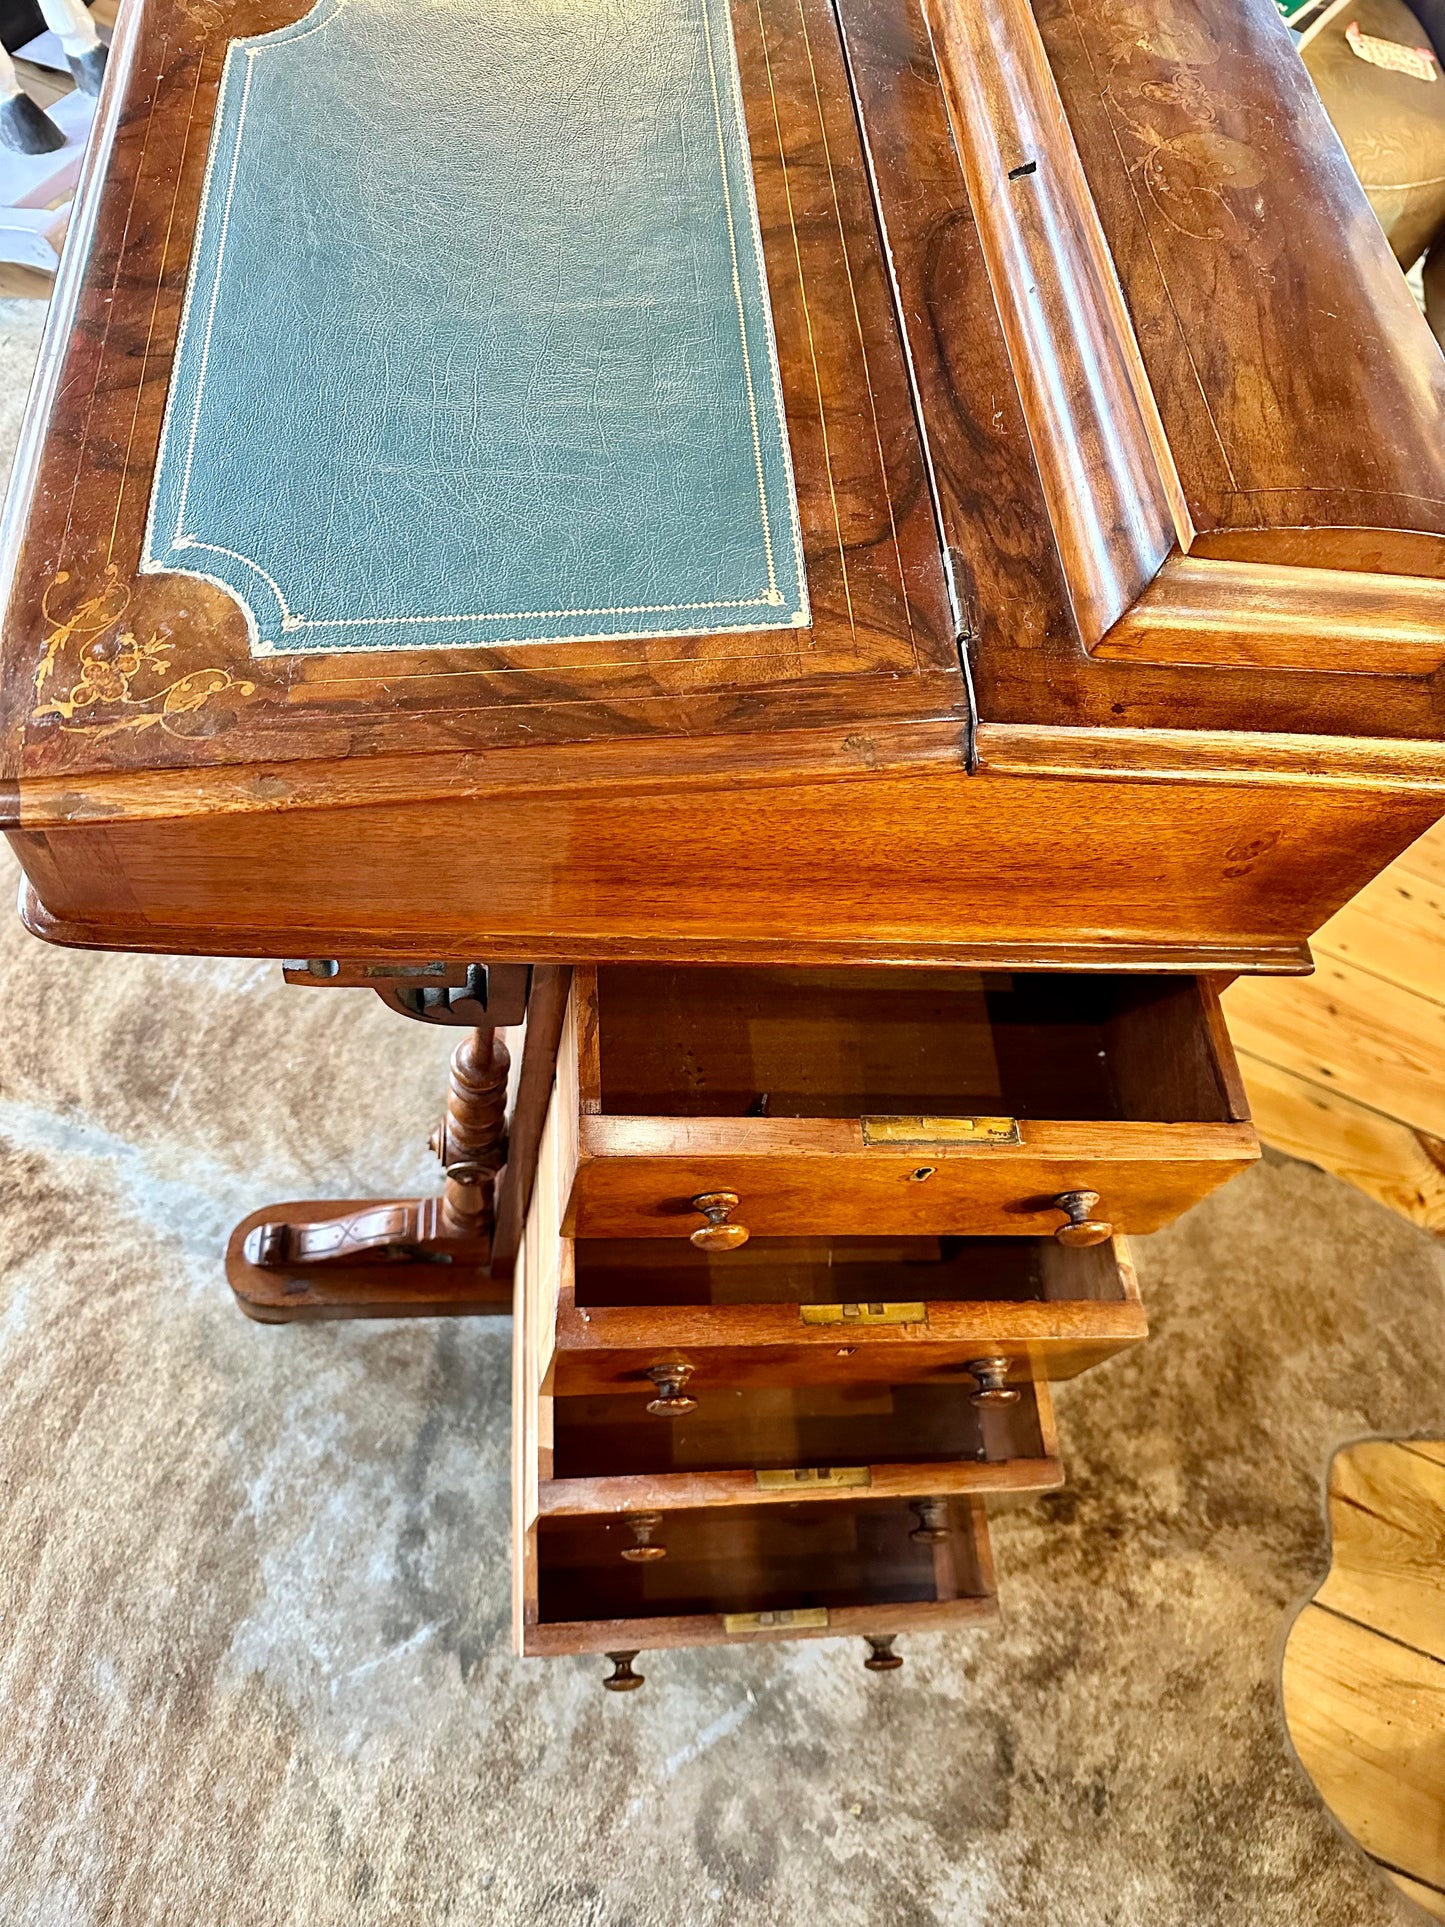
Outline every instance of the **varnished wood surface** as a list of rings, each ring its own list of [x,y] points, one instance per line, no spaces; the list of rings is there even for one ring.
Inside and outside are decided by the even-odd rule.
[[[1155,368],[1169,378],[1160,400],[1151,386],[1034,12],[1020,0],[932,0],[927,10],[957,146],[1077,631],[1087,650],[1145,660],[1429,673],[1439,668],[1445,615],[1445,462],[1437,429],[1445,415],[1445,364],[1397,277],[1386,272],[1386,249],[1280,23],[1196,9],[1174,21],[1122,7],[1077,5],[1049,44],[1084,128],[1102,203],[1125,175],[1149,241],[1148,259],[1124,279],[1137,307],[1152,294],[1172,323],[1156,330]],[[1319,194],[1300,205],[1329,208],[1328,225],[1288,228],[1298,255],[1285,293],[1263,262],[1280,244],[1259,187],[1280,177],[1259,146],[1274,108],[1289,116]],[[1342,424],[1363,419],[1394,423],[1394,443],[1378,450]],[[1243,405],[1236,371],[1242,360],[1264,375],[1251,405]],[[1380,345],[1363,370],[1354,343],[1363,329]],[[1307,298],[1311,280],[1330,287],[1337,309]],[[1390,569],[1369,588],[1346,571]],[[1351,275],[1340,275],[1338,236],[1344,232]],[[1131,169],[1119,164],[1130,143],[1140,157]],[[1200,446],[1198,403],[1210,432]]]
[[[635,1310],[565,1310],[559,1314],[554,1382],[558,1396],[648,1388],[647,1370],[672,1354],[692,1363],[699,1386],[903,1382],[915,1379],[964,1383],[967,1365],[981,1356],[1005,1356],[1016,1372],[1041,1379],[1067,1379],[1147,1336],[1147,1321],[1137,1301],[1115,1305],[1014,1304],[997,1302],[926,1303],[927,1322],[914,1328],[800,1328],[797,1315],[775,1307],[734,1307],[725,1312],[670,1309],[663,1315]]]
[[[593,1312],[621,1309],[688,1313],[741,1308],[789,1308],[796,1321],[800,1307],[867,1303],[878,1300],[972,1305],[977,1301],[1113,1307],[1138,1298],[1126,1242],[1117,1237],[1087,1246],[1062,1246],[1053,1239],[878,1238],[847,1233],[816,1239],[751,1239],[742,1247],[716,1251],[681,1242],[663,1244],[650,1240],[583,1240],[575,1244],[571,1303]]]
[[[1440,440],[1410,398],[1441,393],[1439,361],[1331,135],[1291,151],[1289,170],[1273,166],[1283,127],[1314,127],[1320,110],[1272,9],[1250,7],[1247,30],[1215,16],[1063,1],[1038,13],[1051,64],[1117,267],[1179,474],[1204,479],[1190,501],[1191,520],[1289,524],[1309,474],[1371,486],[1368,464],[1395,465],[1397,504],[1419,487],[1438,518],[1438,487],[1408,469],[1437,462]],[[1366,665],[1349,637],[1355,594],[1321,569],[1304,635],[1339,636],[1338,650],[1314,652],[1308,676],[1280,672],[1298,648],[1269,623],[1246,639],[1223,608],[1201,636],[1189,577],[1184,600],[1141,617],[1167,661],[1098,660],[1081,649],[1033,447],[989,285],[986,253],[961,184],[926,18],[918,0],[841,0],[840,8],[934,466],[941,518],[968,620],[974,685],[983,724],[1040,723],[1437,739],[1445,732],[1445,706],[1428,643]],[[1286,189],[1251,245],[1301,250],[1304,271],[1297,287],[1280,261],[1252,279],[1237,259],[1240,221],[1250,228],[1292,170],[1311,171],[1316,157],[1326,186],[1321,204]],[[1368,419],[1368,404],[1303,403],[1313,386],[1325,394],[1353,380],[1382,383],[1382,416],[1402,424],[1395,448],[1335,453],[1340,424]],[[1272,327],[1259,297],[1316,313],[1306,289],[1327,286],[1334,318],[1381,346],[1379,358],[1325,349],[1318,326]],[[1208,494],[1221,467],[1213,407],[1226,435],[1246,445],[1240,499]],[[1155,255],[1135,195],[1166,230],[1184,207],[1218,211]],[[1261,142],[1270,157],[1263,181],[1242,192],[1235,169]],[[1126,136],[1140,165],[1122,166],[1114,90],[1128,91]],[[1182,322],[1159,289],[1162,270],[1190,296]],[[1216,358],[1204,396],[1189,357]],[[1276,564],[1323,560],[1311,555],[1274,554]],[[1235,383],[1238,367],[1259,368],[1257,381]],[[1335,423],[1314,439],[1321,405]],[[1233,291],[1215,298],[1215,267]],[[1311,228],[1299,233],[1296,207],[1309,211]],[[1320,494],[1309,513],[1335,514]],[[1149,191],[1173,206],[1160,216]],[[1349,232],[1345,262],[1334,236]]]
[[[937,485],[967,619],[979,619],[979,650],[1035,648],[1040,616],[1073,668],[1020,686],[1030,720],[1077,722],[1081,676],[1113,714],[1108,688],[1058,622],[1061,577],[1001,338],[922,17],[907,0],[851,0],[843,15],[921,399],[931,474],[914,421],[839,36],[822,0],[733,10],[818,622],[805,639],[693,639],[602,663],[581,644],[545,651],[396,652],[381,673],[349,656],[251,662],[238,612],[223,594],[189,579],[137,579],[134,571],[221,59],[230,36],[273,28],[303,11],[295,0],[251,0],[224,13],[210,0],[136,0],[114,52],[81,237],[58,291],[38,410],[20,458],[12,545],[22,551],[8,618],[4,772],[10,779],[247,763],[652,733],[690,737],[819,719],[961,714],[963,704],[930,496]],[[1230,455],[1237,481],[1247,454],[1304,472],[1331,463],[1336,486],[1364,461],[1373,503],[1433,446],[1428,427],[1386,411],[1392,433],[1318,443],[1344,407],[1304,409],[1298,384],[1342,362],[1325,348],[1288,383],[1276,356],[1247,341],[1278,398],[1257,422],[1235,407]],[[1294,100],[1276,40],[1262,29],[1215,74],[1181,29],[1159,58],[1172,61],[1170,108],[1178,117],[1191,73],[1217,121],[1247,79],[1250,113]],[[1165,674],[1147,721],[1157,726],[1220,703],[1235,727],[1266,727],[1274,690],[1275,727],[1300,728],[1298,681]],[[1358,236],[1335,295],[1388,317],[1403,335],[1367,359],[1380,394],[1413,350],[1388,277]],[[1114,131],[1091,132],[1061,35],[1044,35],[1107,232],[1117,163]],[[1341,689],[1337,717],[1363,734],[1427,734],[1426,712],[1384,687]],[[1187,154],[1206,201],[1234,192],[1232,135],[1210,141],[1172,129],[1157,144]],[[1330,210],[1343,210],[1348,189],[1309,125],[1288,152],[1297,176],[1327,176]],[[969,359],[929,367],[911,320],[930,312],[942,342],[969,342]],[[1133,28],[1097,7],[1091,30],[1130,48]],[[1132,110],[1142,130],[1164,115],[1148,84],[1138,86]],[[999,42],[1022,62],[1027,24],[1020,15]],[[1003,594],[999,567],[1028,581],[1023,598]],[[1134,261],[1110,230],[1128,296]],[[1209,315],[1227,338],[1236,310],[1228,301]],[[946,275],[945,302],[913,300]],[[1212,263],[1222,242],[1208,234],[1193,244]],[[979,504],[993,501],[992,529],[978,523]],[[141,661],[110,644],[134,636]],[[1254,316],[1255,279],[1239,297]]]
[[[500,1275],[507,1275],[520,1241],[535,1178],[540,1140],[551,1095],[570,985],[570,972],[565,968],[543,965],[534,970],[528,1000],[520,1071],[513,1107],[508,1120],[507,1162],[498,1183],[496,1224],[492,1244],[492,1269]]]
[[[836,1228],[841,1200],[846,1197],[850,1226],[883,1234],[1048,1235],[1064,1220],[1054,1200],[1062,1190],[1097,1190],[1109,1220],[1127,1233],[1155,1231],[1255,1160],[1259,1147],[1251,1125],[1024,1124],[1021,1145],[890,1156],[865,1148],[857,1124],[836,1120],[798,1124],[762,1119],[723,1123],[620,1119],[583,1119],[581,1159],[566,1227],[577,1236],[685,1237],[700,1221],[689,1200],[710,1190],[733,1189],[743,1200],[736,1215],[759,1235],[781,1237],[825,1234]],[[931,1160],[938,1174],[927,1182],[914,1181],[913,1172]]]
[[[1175,542],[1187,549],[1191,534],[1184,500],[1098,220],[1028,0],[934,0],[927,11],[951,124],[1077,630],[1088,648],[1118,620],[1158,571]]]
[[[1301,1763],[1337,1820],[1410,1898],[1436,1919],[1445,1920],[1445,1448],[1438,1441],[1376,1440],[1342,1448],[1332,1463],[1329,1482],[1330,1569],[1294,1622],[1285,1647],[1282,1672],[1284,1718]]]
[[[1164,14],[1139,0],[1039,0],[1038,21],[1133,321],[1196,532],[1192,553],[1438,577],[1445,573],[1445,365],[1393,259],[1284,25],[1273,8],[1207,0]]]
[[[383,665],[347,653],[252,660],[240,611],[227,595],[196,579],[136,573],[221,63],[231,38],[276,29],[306,12],[299,0],[135,0],[113,52],[93,156],[98,186],[88,202],[89,246],[71,256],[42,354],[41,402],[17,461],[10,547],[17,566],[4,637],[3,775],[204,766],[392,750],[779,726],[822,712],[862,721],[872,714],[961,712],[962,690],[924,468],[832,14],[822,2],[735,8],[735,24],[814,616],[810,631],[634,642],[388,652]],[[766,689],[766,716],[751,692]]]
[[[598,1115],[687,1119],[823,1120],[922,1117],[911,1138],[929,1140],[928,1118],[1004,1114],[1008,1119],[1137,1120],[1177,1123],[1236,1121],[1248,1117],[1213,991],[1199,979],[1141,975],[1015,974],[941,970],[819,970],[608,965],[576,976],[578,1003],[596,1007],[596,1084],[582,1077],[583,1099],[596,1095]]]
[[[664,1513],[683,1508],[796,1505],[801,1495],[796,1487],[761,1491],[751,1470],[603,1476],[548,1480],[539,1486],[539,1515],[544,1518],[624,1515],[652,1510]],[[926,1461],[862,1467],[870,1496],[901,1500],[931,1496],[996,1496],[1057,1490],[1065,1482],[1064,1466],[1056,1457],[1037,1456],[989,1461]],[[858,1502],[857,1488],[806,1488],[808,1499],[844,1505]]]
[[[1039,1490],[1062,1481],[1049,1385],[1024,1377],[1010,1387],[1012,1402],[986,1406],[975,1403],[973,1381],[751,1386],[699,1383],[693,1377],[685,1387],[693,1409],[678,1415],[657,1414],[633,1392],[567,1395],[544,1389],[552,1447],[551,1475],[538,1489],[543,1514],[622,1513],[742,1504],[856,1503],[861,1489],[879,1496],[926,1496],[934,1491]]]
[[[895,779],[857,767],[846,777],[789,784],[784,776],[732,782],[719,771],[685,794],[665,784],[557,787],[543,773],[478,799],[185,816],[158,823],[120,819],[17,834],[13,840],[40,897],[33,928],[58,940],[142,950],[390,957],[463,954],[481,941],[498,960],[569,962],[581,957],[693,957],[701,960],[990,961],[1066,969],[1074,957],[1098,967],[1299,968],[1304,937],[1438,816],[1440,799],[1426,783],[1253,785],[1237,765],[1223,782],[1193,768],[1139,782],[1122,769],[1100,777],[1007,774],[991,767],[965,778],[956,740],[952,766]],[[466,851],[440,887],[420,851]]]
[[[509,1313],[512,1308],[511,1287],[504,1267],[496,1277],[489,1268],[418,1261],[356,1266],[331,1276],[324,1267],[281,1269],[250,1264],[243,1249],[248,1233],[265,1223],[312,1224],[406,1200],[322,1200],[263,1206],[240,1221],[229,1236],[225,1256],[226,1277],[243,1312],[259,1322],[274,1324],[363,1318],[434,1317]]]
[[[1208,558],[1194,554],[1171,556],[1130,607],[1092,645],[1096,655],[1140,661],[1289,669],[1311,672],[1333,666],[1418,677],[1434,675],[1445,663],[1445,592],[1438,579]],[[1308,630],[1299,622],[1302,607],[1312,612]]]
[[[617,1556],[630,1539],[621,1520],[552,1518],[544,1523],[540,1588],[528,1593],[516,1632],[523,1655],[713,1644],[856,1633],[936,1629],[989,1617],[995,1609],[992,1559],[983,1507],[977,1499],[955,1498],[948,1501],[949,1539],[922,1549],[907,1542],[913,1519],[904,1501],[862,1498],[853,1504],[675,1512],[667,1523],[672,1546],[667,1559],[652,1566],[628,1567]],[[724,1613],[815,1611],[822,1606],[827,1624],[741,1629],[726,1626]],[[625,1601],[632,1608],[626,1618],[616,1614]],[[567,1610],[585,1605],[588,1617]]]
[[[781,970],[741,973],[659,969],[577,969],[573,981],[574,1034],[589,1044],[578,1070],[577,1166],[562,1225],[570,1236],[686,1238],[702,1221],[694,1198],[724,1189],[740,1196],[734,1219],[761,1237],[827,1236],[837,1231],[844,1199],[849,1230],[891,1236],[942,1234],[1049,1236],[1065,1221],[1059,1195],[1086,1187],[1100,1194],[1098,1214],[1124,1230],[1155,1230],[1259,1154],[1212,994],[1197,983],[1142,979],[981,979],[973,973],[818,975]],[[863,1120],[876,1113],[1006,1117],[1012,1142],[870,1142]]]
[[[1307,934],[1433,817],[1445,795],[1444,723],[1421,587],[1331,589],[1329,568],[1272,602],[1251,560],[1167,565],[1120,646],[1193,661],[1095,661],[1081,645],[1059,547],[919,0],[843,0],[839,25],[822,0],[734,8],[815,612],[811,633],[638,646],[619,661],[588,648],[401,652],[379,669],[350,655],[250,660],[238,611],[222,593],[187,578],[134,576],[219,67],[228,38],[294,18],[300,0],[135,0],[118,39],[78,238],[61,281],[9,520],[10,594],[0,684],[0,808],[37,892],[31,926],[58,941],[147,949],[400,956],[490,942],[493,955],[563,964],[588,955],[988,961],[1298,969]],[[1302,400],[1341,402],[1344,362],[1299,329],[1289,370],[1259,331],[1253,284],[1206,317],[1263,386],[1257,412],[1204,384],[1247,511],[1219,510],[1211,527],[1284,528],[1270,462],[1310,480],[1324,463],[1354,498],[1435,499],[1394,401],[1405,367],[1433,395],[1408,331],[1367,360],[1390,443],[1351,427],[1354,468]],[[1270,31],[1253,22],[1244,48],[1204,63],[1181,25],[1168,89],[1133,88],[1130,126],[1156,130],[1165,186],[1225,206],[1242,139],[1216,89],[1242,89],[1251,114],[1292,98]],[[1089,76],[1045,22],[1055,76],[1083,172],[1139,324],[1135,253],[1118,238],[1116,133],[1088,109]],[[1347,324],[1395,312],[1355,228],[1331,297]],[[1140,340],[1173,462],[1188,481],[1195,433],[1153,339]],[[1223,229],[1137,270],[1183,289],[1230,241]],[[999,23],[991,101],[1033,48],[1026,8]],[[975,171],[978,208],[1021,205],[1034,175],[999,184],[1001,121],[990,173]],[[1140,78],[1130,19],[1096,1],[1089,24]],[[964,631],[976,690],[981,775],[955,647]],[[1323,173],[1337,213],[1347,188],[1305,141],[1289,166]],[[1312,300],[1322,286],[1315,228],[1299,239]],[[438,880],[418,849],[468,852]],[[1103,366],[1105,320],[1081,346]]]
[[[998,1617],[998,1603],[993,1594],[945,1599],[863,1604],[830,1608],[826,1626],[769,1626],[747,1631],[730,1630],[720,1615],[660,1615],[643,1619],[578,1621],[526,1625],[519,1651],[530,1658],[582,1653],[608,1653],[621,1649],[647,1652],[679,1647],[762,1644],[802,1639],[944,1631],[986,1623]]]
[[[753,1239],[739,1251],[708,1255],[681,1241],[587,1241],[571,1246],[572,1263],[559,1291],[550,1388],[558,1395],[652,1390],[649,1369],[666,1359],[688,1363],[698,1387],[963,1382],[979,1357],[1003,1359],[1009,1382],[1019,1385],[1074,1376],[1147,1336],[1147,1323],[1125,1240],[1069,1250],[1051,1240],[878,1240],[843,1237],[813,1241]],[[859,1313],[881,1303],[892,1308],[885,1323]],[[804,1306],[827,1307],[827,1322],[810,1322]]]

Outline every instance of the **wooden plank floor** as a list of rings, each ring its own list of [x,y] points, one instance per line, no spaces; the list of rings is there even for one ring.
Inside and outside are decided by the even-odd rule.
[[[1445,1923],[1445,1441],[1366,1441],[1340,1450],[1332,1463],[1328,1494],[1332,1557],[1328,1575],[1290,1630],[1281,1664],[1284,1717],[1301,1763],[1336,1818],[1407,1896],[1434,1918]]]
[[[1225,992],[1224,1005],[1262,1139],[1333,1172],[1418,1224],[1445,1235],[1445,825],[1428,832],[1312,939],[1317,968],[1313,978],[1240,979]]]

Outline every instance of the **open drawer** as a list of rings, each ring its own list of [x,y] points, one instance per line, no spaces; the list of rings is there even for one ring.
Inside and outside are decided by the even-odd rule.
[[[1035,1491],[1055,1488],[1064,1481],[1047,1385],[1008,1386],[982,1391],[964,1383],[702,1389],[699,1398],[682,1389],[646,1400],[627,1394],[556,1398],[541,1392],[537,1429],[539,1517],[596,1513],[653,1514],[691,1507],[795,1502],[800,1493],[840,1503],[862,1491],[919,1499],[954,1493]]]
[[[651,1240],[566,1240],[558,1262],[556,1329],[550,1388],[560,1396],[628,1391],[652,1396],[660,1377],[668,1375],[700,1399],[715,1388],[960,1381],[975,1364],[1005,1362],[1007,1380],[1016,1385],[1074,1376],[1148,1335],[1137,1283],[1123,1238],[1084,1248],[1064,1248],[1051,1239],[1002,1238],[756,1239],[730,1254],[709,1253],[682,1242]]]
[[[589,1396],[556,1397],[557,1320],[568,1270],[568,1240],[541,1236],[552,1189],[547,1138],[516,1275],[514,1426],[522,1509],[530,1519],[593,1513],[643,1515],[696,1507],[789,1504],[803,1491],[823,1502],[849,1502],[861,1490],[923,1500],[953,1493],[1038,1491],[1063,1483],[1048,1384],[1010,1383],[1003,1358],[950,1382],[786,1384],[743,1388],[710,1383],[696,1397],[672,1359],[636,1387]]]
[[[633,1542],[624,1521],[597,1517],[548,1518],[532,1524],[519,1547],[515,1641],[522,1655],[625,1651],[855,1634],[878,1637],[913,1630],[937,1630],[990,1617],[996,1611],[992,1563],[983,1508],[977,1501],[947,1500],[929,1538],[920,1540],[918,1516],[903,1502],[864,1498],[852,1504],[698,1509],[669,1515],[667,1558],[633,1563],[620,1555]]]
[[[554,1091],[574,1166],[565,1229],[579,1237],[693,1237],[720,1249],[740,1247],[747,1234],[781,1238],[834,1233],[901,1235],[1056,1235],[1070,1244],[1102,1241],[1113,1228],[1147,1231],[1163,1225],[1259,1154],[1214,988],[1193,977],[616,965],[576,969]]]

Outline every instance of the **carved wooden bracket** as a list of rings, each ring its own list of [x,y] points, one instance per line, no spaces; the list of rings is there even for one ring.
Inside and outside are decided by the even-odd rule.
[[[442,959],[407,965],[390,962],[356,961],[320,956],[284,962],[283,975],[287,984],[372,989],[391,1010],[420,1021],[451,1026],[504,1028],[522,1023],[526,1011],[532,967],[524,964],[494,964]]]

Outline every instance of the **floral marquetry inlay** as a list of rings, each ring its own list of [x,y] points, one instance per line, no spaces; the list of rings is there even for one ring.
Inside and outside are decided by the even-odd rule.
[[[103,589],[83,599],[63,618],[56,612],[70,578],[67,571],[57,573],[41,604],[49,629],[35,676],[35,720],[57,718],[62,726],[99,736],[158,727],[166,733],[186,737],[217,735],[233,718],[233,710],[214,706],[214,699],[225,694],[244,699],[255,694],[256,684],[216,665],[175,674],[175,638],[153,631],[145,641],[124,623],[133,590],[111,564]]]

